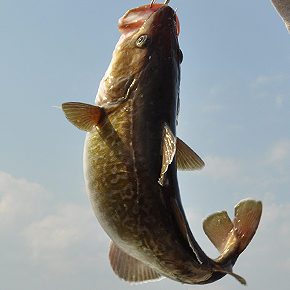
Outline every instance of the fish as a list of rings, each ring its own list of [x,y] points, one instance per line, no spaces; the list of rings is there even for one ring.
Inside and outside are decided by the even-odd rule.
[[[278,13],[281,17],[284,22],[287,29],[290,34],[290,0],[271,0],[272,3]]]
[[[235,208],[235,216],[232,222],[225,210],[208,216],[203,223],[204,231],[221,254],[214,260],[207,256],[196,241],[189,226],[181,201],[177,177],[177,170],[201,170],[204,166],[204,162],[188,145],[176,136],[176,130],[179,108],[180,65],[183,57],[178,40],[180,25],[176,12],[168,5],[169,1],[158,3],[152,3],[131,9],[118,22],[121,36],[115,47],[111,62],[99,86],[94,105],[78,102],[63,103],[62,108],[67,119],[79,129],[87,132],[84,148],[83,166],[87,192],[94,212],[101,226],[110,238],[109,253],[110,265],[117,276],[130,283],[139,283],[159,280],[166,277],[178,282],[189,284],[204,284],[213,282],[228,274],[233,276],[243,284],[247,284],[244,278],[232,272],[233,265],[252,239],[257,229],[262,211],[262,202],[254,200],[242,200]]]

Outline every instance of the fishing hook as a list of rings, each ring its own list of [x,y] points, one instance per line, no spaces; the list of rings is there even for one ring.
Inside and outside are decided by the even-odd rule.
[[[152,0],[150,4],[150,8],[152,8],[152,6],[155,2],[157,0]],[[165,0],[164,5],[167,5],[170,1],[171,0]]]

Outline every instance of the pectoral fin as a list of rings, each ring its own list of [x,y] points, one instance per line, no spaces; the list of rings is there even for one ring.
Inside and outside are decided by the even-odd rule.
[[[90,132],[94,127],[94,126],[98,126],[101,122],[105,115],[105,110],[100,107],[83,103],[75,102],[69,102],[67,103],[63,103],[62,105],[62,109],[64,112],[67,119],[74,125],[79,129],[82,130]]]
[[[176,138],[167,124],[165,124],[164,128],[163,145],[162,160],[162,164],[160,176],[158,183],[163,186],[164,182],[164,174],[165,174],[175,155],[176,151]]]
[[[141,283],[150,280],[158,280],[163,278],[163,276],[142,262],[130,256],[124,252],[123,252],[112,240],[110,244],[109,255],[110,263],[112,268],[117,276],[122,279],[130,283]]]
[[[184,143],[181,139],[177,138],[177,169],[182,170],[198,170],[202,169],[205,165],[203,161],[189,146]]]

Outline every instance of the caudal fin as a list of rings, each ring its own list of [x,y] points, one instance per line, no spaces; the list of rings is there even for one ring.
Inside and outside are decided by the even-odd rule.
[[[258,227],[262,211],[262,204],[260,201],[248,200],[243,200],[235,206],[235,216],[233,222],[230,219],[226,211],[219,212],[211,215],[206,218],[203,223],[203,228],[206,234],[218,250],[220,252],[220,256],[215,260],[221,265],[225,264],[230,260],[234,263],[237,258],[245,249],[252,239]]]

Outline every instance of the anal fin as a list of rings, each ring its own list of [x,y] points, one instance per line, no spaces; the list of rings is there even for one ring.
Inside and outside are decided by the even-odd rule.
[[[163,276],[147,265],[140,261],[132,257],[124,252],[112,241],[110,242],[109,257],[110,263],[113,270],[118,277],[130,283],[140,283],[148,281],[160,280],[160,279],[164,278]]]

